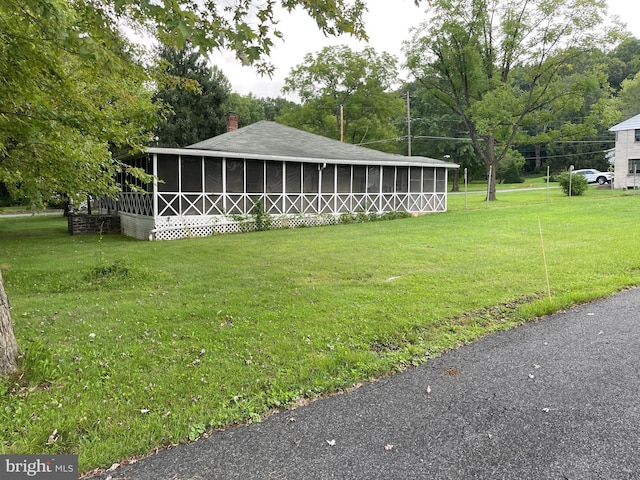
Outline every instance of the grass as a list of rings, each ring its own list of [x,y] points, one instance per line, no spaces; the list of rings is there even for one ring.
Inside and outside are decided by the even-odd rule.
[[[20,374],[0,382],[0,453],[76,453],[82,471],[108,466],[121,459],[145,454],[156,447],[193,440],[206,431],[260,418],[271,409],[347,389],[360,382],[418,364],[489,333],[640,283],[640,254],[633,240],[639,233],[640,197],[593,188],[585,196],[568,199],[558,191],[527,191],[500,193],[487,210],[482,193],[470,195],[465,209],[463,195],[450,195],[450,212],[385,222],[260,232],[167,242],[141,242],[118,236],[68,236],[64,219],[57,217],[0,218],[0,266],[11,303],[16,335],[23,351]],[[552,296],[548,297],[541,247],[539,224],[543,232]],[[56,442],[47,442],[54,429],[59,433]]]

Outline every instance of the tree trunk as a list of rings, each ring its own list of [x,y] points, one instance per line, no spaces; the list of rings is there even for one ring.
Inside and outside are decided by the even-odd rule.
[[[453,177],[452,192],[458,192],[459,190],[459,169],[454,169],[453,173]]]
[[[542,164],[541,151],[541,145],[539,144],[535,144],[535,166],[536,170],[541,168]]]
[[[19,348],[14,334],[13,325],[10,313],[10,305],[4,289],[1,272],[0,273],[0,376],[4,376],[17,371],[17,359],[19,352]]]

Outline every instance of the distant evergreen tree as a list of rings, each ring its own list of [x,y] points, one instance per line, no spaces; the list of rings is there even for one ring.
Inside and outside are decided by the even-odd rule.
[[[226,132],[226,103],[231,91],[230,82],[219,68],[208,66],[205,59],[190,47],[177,50],[168,46],[163,46],[159,49],[158,56],[163,82],[156,94],[156,99],[160,99],[167,108],[161,117],[156,130],[157,146],[168,147],[183,147]]]

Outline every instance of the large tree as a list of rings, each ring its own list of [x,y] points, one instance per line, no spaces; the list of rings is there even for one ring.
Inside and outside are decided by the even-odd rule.
[[[82,2],[69,3],[27,2],[4,0],[0,4],[0,67],[3,79],[0,85],[0,177],[13,197],[27,198],[33,206],[40,207],[56,194],[83,196],[89,193],[99,195],[116,193],[113,177],[120,164],[112,159],[111,148],[145,144],[155,119],[151,93],[144,85],[150,78],[135,60],[135,50],[117,31],[98,28],[107,19]]]
[[[236,2],[164,0],[111,0],[88,2],[65,0],[0,0],[0,150],[0,180],[14,197],[24,196],[35,206],[42,205],[57,193],[79,196],[89,192],[98,195],[113,195],[118,192],[114,174],[123,166],[112,155],[113,148],[132,149],[148,143],[156,117],[156,110],[149,87],[152,80],[136,52],[120,32],[123,25],[152,34],[162,43],[180,48],[191,42],[204,53],[219,48],[230,48],[241,61],[268,73],[272,68],[263,60],[281,33],[277,31],[276,6],[289,10],[300,7],[316,20],[318,27],[327,34],[349,33],[359,38],[366,38],[362,17],[365,5],[363,0],[287,0],[260,2],[253,0],[240,0]],[[0,358],[15,356],[13,333],[4,327],[9,318],[7,305],[1,302]]]
[[[141,62],[142,54],[135,51],[120,32],[124,26],[151,34],[163,44],[181,48],[190,42],[203,53],[220,48],[230,48],[242,62],[254,64],[264,73],[272,70],[264,60],[281,34],[277,29],[277,14],[300,7],[315,19],[320,29],[327,34],[347,33],[366,39],[361,17],[366,5],[362,0],[288,0],[261,2],[246,0],[229,3],[210,0],[199,2],[160,0],[124,0],[96,2],[73,2],[69,0],[0,0],[0,69],[4,77],[0,87],[0,182],[4,182],[12,195],[28,198],[34,206],[42,206],[53,194],[115,194],[117,190],[113,173],[122,166],[111,155],[114,147],[135,148],[146,144],[156,118],[156,110],[149,88],[153,80]]]
[[[488,199],[495,200],[495,179],[497,163],[511,155],[513,145],[522,128],[532,117],[547,111],[552,118],[569,105],[575,110],[592,81],[585,81],[585,74],[571,74],[572,64],[583,50],[602,40],[607,31],[604,25],[606,8],[600,0],[432,0],[430,20],[414,31],[413,39],[407,44],[407,65],[418,80],[428,86],[436,97],[458,114],[463,121],[476,152],[485,163],[489,177]]]
[[[371,144],[381,140],[396,139],[399,131],[392,123],[404,113],[404,101],[392,90],[397,78],[396,58],[386,53],[378,54],[370,47],[358,53],[345,46],[336,47],[326,47],[316,54],[307,54],[304,58],[303,63],[293,68],[286,79],[283,91],[296,93],[302,99],[302,107],[298,109],[290,109],[277,119],[281,122],[335,139],[343,138],[348,143],[364,143]],[[393,144],[375,143],[376,148],[387,150],[397,148],[394,141]]]
[[[207,139],[225,132],[226,126],[226,103],[231,91],[231,86],[229,81],[221,70],[214,66],[209,66],[206,60],[189,46],[180,49],[164,45],[158,51],[162,83],[156,94],[155,98],[162,101],[163,105],[168,108],[162,113],[155,131],[156,145],[166,147],[183,147]]]

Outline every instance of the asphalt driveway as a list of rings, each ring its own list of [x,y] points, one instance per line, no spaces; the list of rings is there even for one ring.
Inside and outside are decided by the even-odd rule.
[[[339,395],[272,416],[261,423],[233,428],[192,444],[183,445],[103,474],[100,478],[135,480],[292,479],[636,479],[640,478],[640,289],[633,289],[594,303],[583,305],[506,332],[497,333],[410,370],[364,386],[348,394]]]

